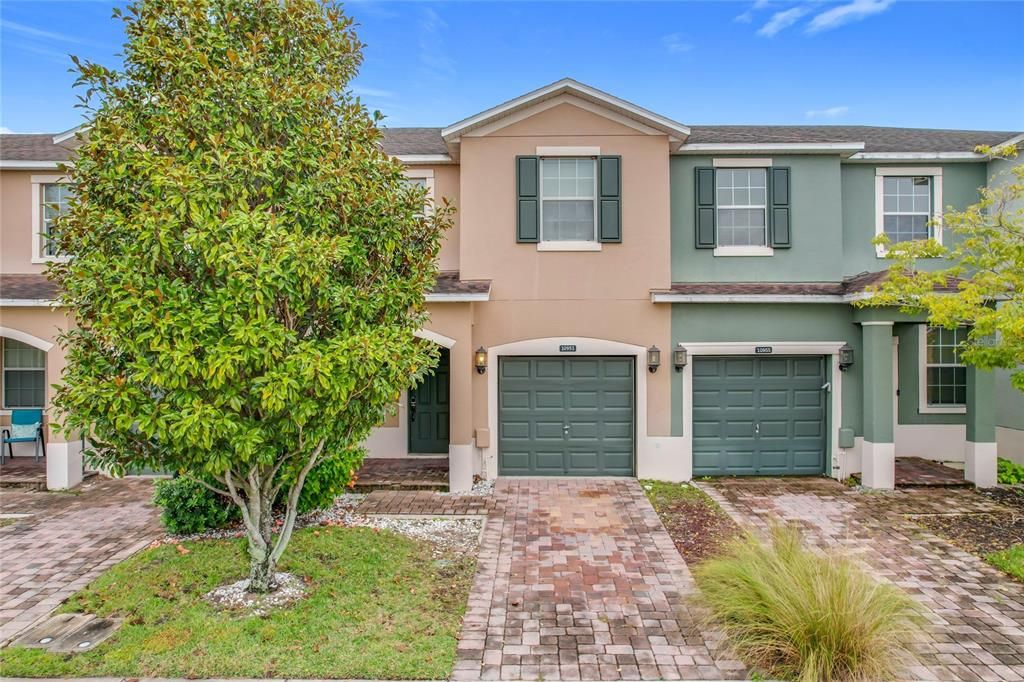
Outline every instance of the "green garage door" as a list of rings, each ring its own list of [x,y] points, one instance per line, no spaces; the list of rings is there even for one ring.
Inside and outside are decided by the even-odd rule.
[[[821,357],[732,357],[698,357],[693,362],[693,460],[695,475],[741,475],[822,474],[826,461],[825,362]]]
[[[629,475],[633,473],[634,357],[508,357],[499,359],[499,468],[502,475]]]

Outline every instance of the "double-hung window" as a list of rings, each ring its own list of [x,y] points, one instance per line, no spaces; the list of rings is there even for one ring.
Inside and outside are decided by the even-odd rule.
[[[33,408],[44,407],[45,397],[45,352],[22,342],[11,339],[2,338],[3,382],[3,408]]]
[[[716,171],[717,245],[721,247],[744,246],[767,246],[767,173],[765,168],[721,168]]]
[[[596,158],[559,157],[555,158],[540,158],[540,207],[540,242],[597,242],[597,201]]]
[[[966,405],[967,370],[960,358],[960,345],[967,340],[968,330],[964,327],[949,329],[940,327],[922,326],[924,356],[921,407],[923,411],[961,411]]]
[[[68,183],[65,177],[57,175],[32,176],[33,200],[32,219],[33,247],[32,262],[42,262],[61,259],[65,256],[59,252],[56,240],[56,223],[59,218],[67,213],[74,195],[74,186]]]
[[[942,243],[941,209],[942,205],[942,167],[922,168],[878,167],[876,171],[876,235],[885,235],[891,244],[932,239]],[[876,245],[876,252],[879,257],[884,257],[887,249],[882,245]]]

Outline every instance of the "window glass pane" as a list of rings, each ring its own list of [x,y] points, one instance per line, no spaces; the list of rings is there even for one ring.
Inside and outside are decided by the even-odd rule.
[[[553,241],[592,241],[595,237],[595,225],[594,202],[590,200],[544,200],[542,208],[543,215],[542,228],[542,239]]]
[[[4,405],[9,408],[28,407],[43,407],[45,398],[45,372],[41,370],[26,371],[16,370],[4,370]]]
[[[890,241],[897,242],[926,239],[931,236],[928,224],[931,217],[931,178],[922,176],[914,177],[904,177],[888,176],[883,179],[883,228]]]
[[[968,332],[966,328],[950,329],[931,327],[927,329],[925,364],[926,368],[927,400],[930,405],[960,406],[966,404],[966,367],[961,363],[959,355],[959,345],[967,340]]]
[[[10,339],[3,339],[4,368],[35,369],[41,369],[45,367],[45,352],[21,342]]]

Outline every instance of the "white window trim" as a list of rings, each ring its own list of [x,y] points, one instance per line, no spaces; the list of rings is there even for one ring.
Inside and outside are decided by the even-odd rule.
[[[3,345],[6,340],[12,340],[21,342],[43,353],[43,362],[42,367],[22,368],[8,368],[0,356],[0,409],[4,414],[9,415],[13,409],[46,409],[47,391],[46,376],[48,356],[47,351],[31,342],[6,336],[0,339],[0,353],[3,353]],[[43,405],[11,407],[6,404],[6,383],[5,379],[7,371],[22,371],[43,372]]]
[[[919,380],[918,395],[919,401],[918,410],[919,414],[966,414],[966,405],[960,406],[935,406],[927,403],[927,336],[928,324],[918,325]]]
[[[715,168],[770,168],[773,164],[772,158],[714,158],[711,165]]]
[[[718,257],[753,257],[774,256],[774,249],[770,246],[765,246],[751,245],[747,246],[741,245],[728,245],[726,246],[716,246],[713,252],[713,256]]]
[[[742,257],[755,256],[770,256],[774,255],[774,250],[769,244],[770,237],[769,226],[769,179],[771,164],[771,159],[751,159],[758,164],[723,165],[714,167],[723,169],[738,168],[749,168],[765,170],[765,203],[761,205],[731,205],[723,207],[719,204],[717,195],[718,185],[717,172],[715,179],[715,238],[716,246],[713,252],[713,256],[738,256]],[[764,229],[765,245],[718,245],[720,226],[719,214],[722,208],[729,209],[756,209],[764,211]],[[767,165],[760,163],[767,161]]]
[[[932,227],[934,239],[941,245],[943,241],[942,217],[943,213],[942,167],[877,167],[876,171],[875,192],[875,212],[876,216],[875,233],[876,237],[884,233],[884,178],[894,176],[924,176],[931,177],[932,191],[932,219],[934,223]],[[887,255],[887,250],[884,245],[875,245],[876,257],[883,258]]]
[[[47,256],[42,253],[42,223],[41,205],[42,201],[42,185],[47,184],[69,184],[69,178],[64,175],[32,175],[31,180],[32,207],[31,212],[31,234],[32,238],[31,263],[40,264],[50,262],[65,262],[70,259],[66,256]]]
[[[435,189],[434,170],[429,168],[425,169],[419,168],[405,168],[404,173],[405,177],[412,179],[424,179],[424,183],[427,193],[427,204],[425,209],[428,214],[432,213],[434,207],[435,195]]]
[[[539,238],[537,244],[537,251],[561,252],[602,252],[602,244],[599,240],[599,175],[600,171],[597,159],[600,154],[600,147],[537,147],[538,154],[540,157],[538,165],[538,228]],[[594,161],[594,195],[593,199],[594,207],[593,240],[577,240],[571,241],[545,240],[543,226],[543,209],[545,197],[543,191],[543,161],[545,157],[588,158]],[[584,200],[586,197],[576,199],[559,197],[566,200]],[[539,154],[542,149],[549,153]]]

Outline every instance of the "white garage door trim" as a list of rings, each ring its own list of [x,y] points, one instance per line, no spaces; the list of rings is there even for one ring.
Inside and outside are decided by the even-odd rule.
[[[640,453],[649,448],[647,432],[647,392],[646,347],[614,341],[582,337],[548,337],[514,342],[490,347],[488,351],[487,387],[488,403],[488,427],[490,434],[488,447],[482,449],[485,477],[492,479],[498,477],[498,358],[504,356],[542,356],[565,357],[594,356],[635,356],[635,392],[635,454],[636,470],[639,471]],[[558,348],[563,345],[576,345],[576,352],[559,353]]]
[[[760,342],[680,343],[691,359],[682,372],[683,445],[684,455],[692,470],[693,452],[693,442],[692,438],[693,422],[692,408],[693,396],[692,358],[703,355],[727,355],[756,356],[755,348],[767,346],[772,348],[772,355],[807,355],[830,356],[831,374],[830,382],[831,410],[828,427],[831,441],[831,463],[826,463],[826,474],[838,479],[845,477],[849,472],[843,472],[841,464],[844,459],[838,445],[838,430],[842,423],[842,373],[838,368],[838,352],[845,342],[782,342],[764,341]]]

